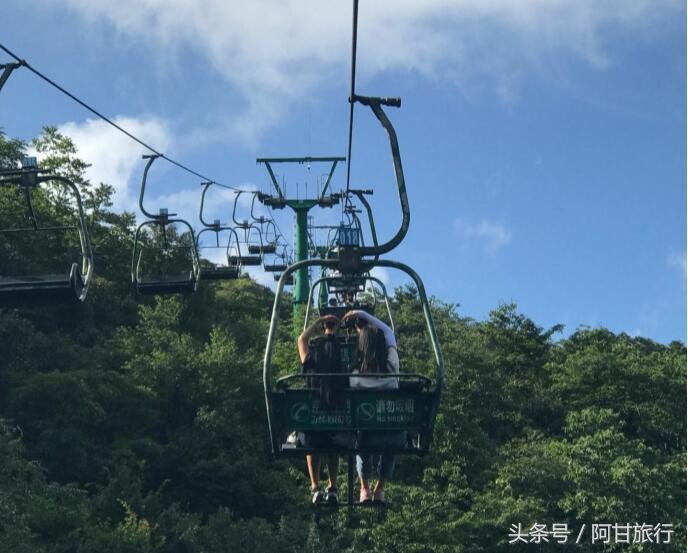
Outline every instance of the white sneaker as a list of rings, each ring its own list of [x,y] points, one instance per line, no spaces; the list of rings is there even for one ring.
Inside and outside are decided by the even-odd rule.
[[[313,490],[312,493],[313,493],[312,497],[312,501],[313,505],[323,503],[325,500],[325,494],[320,490]]]

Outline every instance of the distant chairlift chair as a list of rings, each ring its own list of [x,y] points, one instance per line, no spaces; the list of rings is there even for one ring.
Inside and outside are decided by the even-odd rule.
[[[256,223],[251,223],[247,220],[238,221],[236,213],[240,195],[245,191],[238,191],[235,197],[232,216],[235,233],[243,235],[243,241],[240,240],[237,246],[237,252],[236,256],[230,255],[229,260],[231,265],[237,263],[243,266],[261,266],[263,263],[263,257],[262,253],[263,249],[262,234],[259,227]]]
[[[199,232],[196,238],[196,243],[197,251],[201,252],[204,249],[224,249],[227,261],[225,265],[205,260],[199,255],[200,260],[199,279],[208,281],[227,280],[235,279],[239,277],[241,264],[236,254],[231,255],[238,247],[239,239],[237,233],[232,227],[224,225],[217,219],[210,223],[204,219],[203,214],[206,193],[213,183],[209,182],[204,182],[202,191],[199,218],[204,227]],[[202,238],[204,233],[213,233],[215,236],[214,245],[208,246],[203,245]],[[227,246],[221,245],[220,238],[220,233],[227,233],[228,237]],[[234,262],[229,258],[233,256]],[[234,244],[231,243],[234,238]]]
[[[148,219],[139,225],[136,230],[132,258],[132,282],[135,293],[141,295],[163,295],[192,292],[196,290],[199,279],[200,268],[199,259],[193,228],[185,219],[175,218],[176,214],[170,214],[167,209],[161,208],[158,214],[151,213],[144,208],[143,201],[148,172],[152,164],[160,155],[146,155],[143,159],[148,159],[143,176],[139,200],[139,206],[142,212]],[[147,276],[141,274],[141,261],[143,256],[142,231],[147,227],[154,228],[159,227],[166,248],[168,247],[166,230],[168,226],[176,223],[188,228],[190,240],[191,267],[187,273],[166,275],[153,275]]]

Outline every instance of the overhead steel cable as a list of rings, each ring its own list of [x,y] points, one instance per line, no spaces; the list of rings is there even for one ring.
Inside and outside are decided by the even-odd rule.
[[[352,50],[351,73],[351,81],[349,101],[350,102],[349,123],[348,140],[347,163],[346,194],[348,194],[350,186],[351,162],[353,127],[354,116],[356,63],[357,35],[358,11],[358,0],[353,0],[353,14],[352,37]]]
[[[32,66],[25,60],[21,58],[2,44],[0,44],[0,49],[16,60],[20,66],[26,67],[30,71],[43,80],[95,115],[127,136],[154,154],[183,170],[205,181],[233,191],[241,191],[251,193],[256,193],[257,191],[249,190],[245,190],[225,184],[210,178],[171,158],[137,137],[85,102],[76,96]],[[268,215],[278,232],[286,241],[286,237],[280,228],[270,211],[269,210]]]
[[[223,184],[202,174],[179,162],[167,156],[143,141],[79,98],[33,67],[25,60],[19,57],[0,43],[0,48],[24,67],[86,109],[139,144],[147,149],[156,155],[181,169],[206,181],[226,187],[233,190],[239,190],[238,188]]]

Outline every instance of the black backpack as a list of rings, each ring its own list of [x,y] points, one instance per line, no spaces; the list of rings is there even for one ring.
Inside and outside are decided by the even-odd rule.
[[[316,338],[309,343],[309,357],[302,370],[307,373],[342,373],[341,350],[339,341],[335,335],[325,335]],[[308,387],[318,390],[323,407],[330,409],[336,409],[341,402],[337,391],[348,387],[348,376],[329,376],[327,377],[312,377],[308,379]]]

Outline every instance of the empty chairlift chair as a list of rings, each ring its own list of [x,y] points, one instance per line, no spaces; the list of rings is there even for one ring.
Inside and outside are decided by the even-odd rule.
[[[244,267],[249,266],[261,266],[263,263],[263,257],[262,252],[263,248],[262,235],[259,226],[246,220],[238,221],[236,213],[238,204],[240,197],[244,192],[238,191],[235,198],[232,216],[235,225],[233,230],[243,239],[238,242],[236,255],[230,255],[229,260],[231,264],[239,264]]]
[[[73,231],[78,232],[81,255],[81,262],[72,262],[63,273],[45,272],[33,269],[30,274],[10,275],[7,267],[0,267],[0,306],[11,307],[26,305],[83,301],[86,297],[92,278],[94,265],[92,247],[83,209],[81,196],[77,187],[70,179],[60,176],[43,174],[37,166],[35,158],[25,158],[20,169],[0,171],[0,191],[7,193],[11,190],[22,192],[24,207],[29,225],[0,229],[0,234],[17,236],[29,234],[34,234],[36,238],[52,232],[63,233]],[[76,218],[75,224],[54,224],[42,225],[34,207],[34,195],[39,188],[46,190],[62,189],[75,200],[76,212],[72,216]],[[52,200],[46,197],[47,202],[53,201],[63,203],[66,199]],[[40,261],[34,264],[40,266]]]
[[[249,246],[249,254],[275,254],[277,250],[277,243],[278,239],[277,230],[274,222],[269,218],[262,216],[256,216],[254,212],[256,199],[259,195],[254,192],[251,207],[251,214],[254,224],[258,225],[261,235],[261,243],[259,247],[257,244]]]
[[[267,272],[277,273],[281,273],[286,270],[288,265],[286,248],[287,248],[286,244],[283,244],[281,254],[276,255],[271,263],[267,262],[264,262],[263,269]],[[276,275],[277,276],[276,280],[278,280],[280,276]]]
[[[175,218],[176,214],[170,214],[167,209],[161,208],[156,215],[144,209],[143,201],[148,172],[158,155],[144,156],[148,161],[144,170],[139,200],[139,206],[142,212],[148,219],[139,225],[136,230],[132,258],[132,282],[135,293],[142,295],[162,295],[194,292],[197,286],[199,278],[199,258],[193,229],[188,222],[180,218]],[[179,255],[182,263],[189,263],[190,267],[182,272],[164,272],[160,270],[153,274],[149,273],[141,266],[144,258],[145,242],[151,239],[162,241],[163,247],[154,247],[158,256],[157,260],[161,265],[165,257],[171,257]],[[187,231],[177,236],[172,231],[168,237],[169,228],[177,223]],[[144,236],[149,228],[153,236]],[[170,239],[175,241],[170,244]]]
[[[230,258],[238,246],[239,239],[235,230],[231,227],[224,225],[217,219],[210,223],[205,220],[203,214],[206,194],[209,188],[214,183],[206,182],[203,186],[200,209],[199,218],[204,227],[197,235],[196,243],[199,254],[199,279],[212,281],[221,280],[230,280],[238,278],[240,274],[240,262],[235,253],[233,263]],[[203,258],[202,252],[207,250],[214,251],[224,251],[224,263]],[[206,245],[203,241],[204,235],[211,236],[212,243]]]

